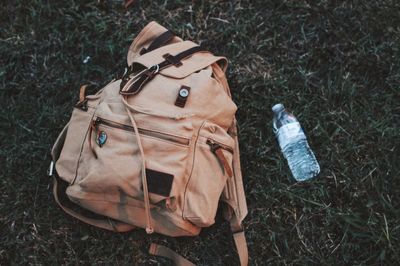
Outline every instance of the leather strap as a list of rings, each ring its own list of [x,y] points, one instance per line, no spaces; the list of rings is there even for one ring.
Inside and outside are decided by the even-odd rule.
[[[145,84],[149,81],[157,74],[159,70],[155,68],[149,68],[144,71],[140,74],[127,81],[125,84],[123,83],[121,81],[121,87],[124,84],[124,85],[125,86],[121,88],[127,87],[129,88],[125,91],[126,90],[120,90],[121,95],[134,95],[140,92]]]
[[[65,212],[74,217],[88,224],[104,229],[117,232],[126,232],[135,229],[135,227],[131,225],[113,220],[109,218],[107,219],[100,219],[90,218],[79,213],[67,207],[62,202],[59,196],[60,190],[59,179],[55,174],[53,177],[54,182],[53,189],[53,194],[57,203]]]
[[[194,266],[196,265],[183,257],[172,250],[162,245],[158,245],[158,244],[153,243],[150,245],[149,252],[152,256],[153,255],[159,256],[171,259],[174,263],[175,265],[180,266]]]
[[[248,251],[247,244],[244,231],[240,231],[242,232],[237,232],[233,234],[234,240],[239,257],[241,266],[247,266],[248,264]]]
[[[79,97],[79,102],[81,102],[85,101],[86,94],[86,90],[88,86],[88,84],[84,84],[86,85],[82,85],[80,88]]]
[[[79,108],[84,111],[87,111],[88,108],[87,103],[86,94],[86,90],[89,85],[87,83],[86,85],[82,85],[80,88],[79,96],[79,100],[75,107]]]
[[[248,264],[248,252],[247,243],[242,225],[238,223],[237,222],[236,218],[234,217],[231,221],[231,229],[233,233],[234,242],[237,250],[240,261],[240,265],[243,266],[247,266]]]
[[[144,48],[140,51],[140,55],[150,52],[165,45],[171,41],[175,36],[170,30],[167,31],[161,34],[153,40],[153,41],[149,46],[148,48]]]
[[[168,55],[166,60],[143,71],[139,74],[134,77],[135,80],[133,82],[129,82],[129,78],[126,78],[131,74],[129,70],[122,79],[120,90],[120,94],[125,95],[133,95],[139,93],[146,83],[152,79],[162,70],[172,65],[179,65],[178,62],[198,52],[207,51],[200,46],[195,46],[186,50],[174,56]],[[129,68],[131,70],[135,68],[132,64]]]
[[[219,149],[216,149],[214,153],[215,153],[218,159],[222,165],[225,170],[227,175],[232,178],[233,174],[232,170],[223,152],[222,148],[217,148]]]
[[[248,252],[247,243],[242,225],[236,223],[236,219],[231,219],[231,229],[233,233],[233,237],[234,241],[238,254],[241,266],[248,266]],[[194,264],[174,251],[162,245],[152,243],[149,249],[149,254],[163,257],[171,259],[175,265],[180,266],[194,266]]]
[[[239,257],[241,266],[248,266],[248,249],[244,231],[240,219],[239,221],[235,211],[232,211],[232,216],[230,219],[230,224],[235,244]],[[238,144],[237,129],[235,125],[234,131],[235,149],[233,159],[233,171],[236,179],[241,179],[236,181],[242,184],[242,180],[240,168],[239,148]],[[214,74],[216,75],[216,79],[221,82],[227,94],[231,97],[230,89],[224,73],[224,72],[219,65],[215,63],[213,66]],[[247,207],[245,201],[244,191],[242,189],[239,193],[236,188],[237,193],[237,198],[238,210],[243,212],[247,212]],[[237,185],[236,187],[237,188],[241,185]],[[246,216],[242,213],[241,216]],[[236,124],[236,118],[234,123]]]
[[[200,46],[195,46],[193,47],[181,52],[178,54],[174,56],[170,55],[170,58],[175,58],[172,60],[166,60],[160,63],[159,65],[160,71],[165,68],[173,64],[173,62],[178,62],[198,52],[203,52],[208,51],[204,48]]]

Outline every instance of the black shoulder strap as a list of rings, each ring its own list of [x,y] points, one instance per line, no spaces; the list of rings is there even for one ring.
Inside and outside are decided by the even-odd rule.
[[[147,49],[145,48],[144,48],[140,51],[140,55],[142,55],[156,49],[161,47],[165,45],[171,41],[175,36],[172,32],[168,30],[157,37],[156,37]]]
[[[130,80],[130,76],[131,72],[129,71],[122,77],[122,81],[120,87],[120,94],[125,95],[133,95],[139,93],[145,84],[148,82],[163,69],[173,65],[177,67],[182,65],[181,59],[182,60],[198,52],[205,52],[206,50],[200,46],[195,46],[181,52],[174,56],[169,54],[166,54],[163,56],[165,60],[157,65],[152,66],[147,69],[145,69]],[[135,68],[135,63],[130,66],[131,70]]]

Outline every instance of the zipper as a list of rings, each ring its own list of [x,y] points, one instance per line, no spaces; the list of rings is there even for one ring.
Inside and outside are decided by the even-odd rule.
[[[216,151],[214,150],[221,149],[219,148],[226,150],[232,154],[234,153],[233,149],[230,147],[221,143],[214,141],[216,140],[211,139],[207,139],[206,143],[209,145],[213,153]]]
[[[189,146],[190,140],[186,138],[172,135],[160,132],[147,129],[139,128],[138,127],[139,134],[156,138],[175,143],[187,146]],[[97,128],[97,126],[101,124],[107,126],[135,133],[134,127],[105,119],[98,117],[93,122],[95,127]]]
[[[220,163],[223,167],[225,171],[226,174],[230,177],[234,176],[233,175],[233,172],[230,164],[226,158],[226,157],[222,151],[223,150],[225,150],[231,153],[232,155],[234,151],[232,148],[223,144],[216,142],[215,141],[211,139],[207,139],[206,143],[209,145],[212,152],[213,153],[214,153]]]

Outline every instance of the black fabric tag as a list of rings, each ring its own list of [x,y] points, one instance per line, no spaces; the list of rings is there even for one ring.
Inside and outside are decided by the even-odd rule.
[[[149,169],[146,169],[147,182],[148,186],[148,191],[151,193],[157,194],[162,196],[169,197],[171,190],[174,176],[170,174],[153,170]]]

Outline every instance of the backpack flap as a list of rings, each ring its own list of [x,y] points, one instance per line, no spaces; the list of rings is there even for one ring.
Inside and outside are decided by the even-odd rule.
[[[159,73],[165,76],[178,79],[181,79],[195,72],[207,67],[216,62],[222,62],[225,67],[226,65],[226,58],[219,56],[215,56],[211,53],[206,51],[202,51],[193,54],[189,57],[182,60],[182,65],[172,65],[163,69],[161,69]],[[174,56],[180,53],[190,49],[198,46],[197,44],[191,41],[184,41],[164,46],[150,53],[147,53],[134,59],[132,64],[139,64],[148,68],[152,66],[156,65],[166,60],[166,55]]]
[[[206,51],[195,53],[181,60],[182,65],[179,66],[171,65],[158,71],[150,80],[146,81],[145,85],[132,95],[126,99],[133,108],[140,113],[152,114],[166,116],[173,118],[182,118],[195,116],[194,120],[195,126],[200,126],[203,120],[208,120],[214,122],[226,130],[229,128],[232,123],[237,107],[234,103],[222,84],[216,78],[212,65],[222,63],[223,67],[227,65],[225,57],[216,56]],[[148,69],[166,60],[164,55],[169,54],[173,56],[198,46],[194,43],[190,41],[184,41],[164,46],[135,58],[132,64],[136,69]],[[184,105],[180,106],[175,103],[179,100],[180,89],[190,87],[190,92]],[[123,89],[131,90],[128,83]],[[134,73],[129,81],[137,78]],[[162,110],[162,114],[158,113]]]
[[[143,51],[149,47],[157,37],[164,33],[168,31],[167,29],[156,22],[152,21],[145,26],[137,36],[132,43],[129,49],[127,56],[127,62],[129,66],[132,64],[134,59],[140,56]],[[167,42],[171,43],[182,42],[182,39],[176,36],[175,36]]]

